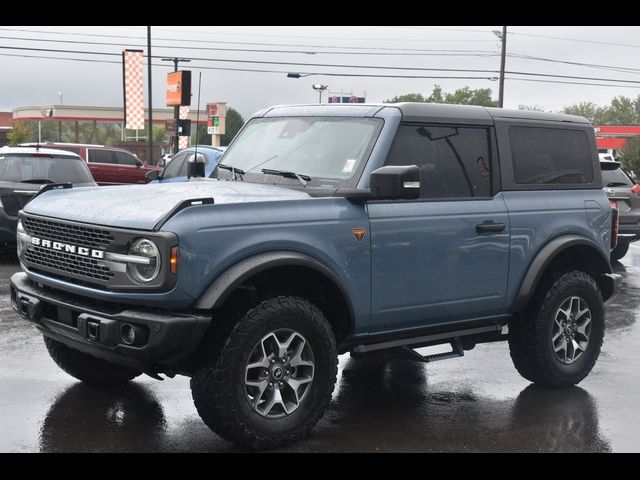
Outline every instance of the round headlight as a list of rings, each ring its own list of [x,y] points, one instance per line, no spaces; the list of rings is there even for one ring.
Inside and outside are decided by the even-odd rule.
[[[161,263],[160,254],[155,244],[151,241],[147,239],[137,239],[132,245],[129,251],[129,255],[138,257],[149,260],[144,262],[129,262],[128,268],[131,275],[135,280],[141,283],[148,283],[156,279],[160,271]]]

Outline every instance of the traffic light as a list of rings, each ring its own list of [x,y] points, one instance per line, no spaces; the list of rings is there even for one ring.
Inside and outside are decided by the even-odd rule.
[[[178,136],[190,136],[191,134],[191,120],[189,119],[181,119],[179,120],[178,121]]]

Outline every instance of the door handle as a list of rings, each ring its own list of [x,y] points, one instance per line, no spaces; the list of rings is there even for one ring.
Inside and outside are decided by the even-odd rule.
[[[506,227],[505,224],[501,223],[486,222],[476,225],[476,231],[478,234],[485,233],[498,233],[504,231]]]

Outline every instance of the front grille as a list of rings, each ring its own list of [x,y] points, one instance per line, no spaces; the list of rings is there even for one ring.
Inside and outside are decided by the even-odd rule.
[[[65,224],[39,218],[23,217],[23,225],[29,234],[40,238],[96,249],[106,249],[113,242],[114,238],[108,230],[70,224]]]
[[[32,265],[47,269],[74,275],[88,280],[105,282],[110,280],[114,275],[106,265],[100,260],[47,249],[37,246],[32,246],[24,252],[26,260]]]
[[[0,200],[5,211],[8,215],[13,216],[17,216],[19,211],[29,202],[36,192],[31,193],[33,194],[18,194],[14,193],[8,194],[4,194],[0,195]]]

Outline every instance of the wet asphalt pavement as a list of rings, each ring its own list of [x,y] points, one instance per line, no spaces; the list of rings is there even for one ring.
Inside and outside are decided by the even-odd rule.
[[[512,365],[506,342],[479,345],[463,357],[426,365],[406,360],[353,360],[347,355],[341,356],[339,378],[330,407],[310,438],[281,451],[308,452],[633,452],[640,451],[637,433],[640,429],[640,325],[640,244],[631,246],[629,253],[614,269],[626,277],[621,295],[607,309],[607,329],[602,353],[593,371],[578,387],[558,390],[540,390],[519,376]],[[161,382],[142,376],[125,388],[105,391],[84,386],[58,369],[48,355],[38,331],[10,310],[8,279],[19,267],[14,257],[4,255],[0,257],[0,452],[115,452],[138,451],[177,452],[231,452],[239,449],[213,434],[200,419],[191,400],[188,378],[178,377]]]

